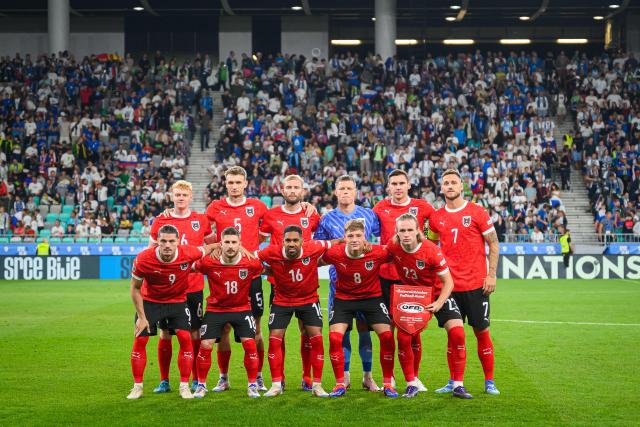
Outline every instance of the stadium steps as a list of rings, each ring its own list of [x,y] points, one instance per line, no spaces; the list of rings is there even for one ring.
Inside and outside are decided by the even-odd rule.
[[[561,194],[561,198],[565,211],[568,222],[568,227],[571,232],[573,242],[579,245],[600,245],[594,230],[593,218],[590,208],[590,203],[587,190],[584,183],[581,172],[572,168],[570,180],[570,190],[564,190]],[[569,114],[563,122],[558,124],[555,134],[559,147],[562,143],[562,136],[573,130],[573,119]],[[554,181],[560,185],[561,181],[559,172],[554,170],[553,177]]]
[[[208,199],[206,189],[210,182],[210,176],[207,170],[213,161],[219,136],[219,129],[223,123],[221,92],[211,91],[213,102],[213,112],[212,129],[210,133],[209,146],[204,152],[200,151],[200,128],[198,127],[192,148],[189,163],[189,167],[185,179],[193,184],[193,195],[192,209],[198,212],[204,212],[208,203]]]

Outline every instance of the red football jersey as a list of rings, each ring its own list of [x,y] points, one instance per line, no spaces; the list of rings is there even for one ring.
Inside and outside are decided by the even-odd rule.
[[[426,201],[422,199],[409,198],[408,201],[400,205],[393,202],[391,198],[387,198],[382,200],[373,207],[373,211],[377,214],[380,222],[380,242],[383,246],[389,243],[395,234],[396,219],[403,214],[409,213],[416,216],[421,227],[421,232],[425,222],[429,220],[431,216],[435,211],[433,207]],[[400,279],[393,265],[387,264],[380,269],[380,276],[389,280],[398,280]]]
[[[354,258],[347,254],[347,247],[345,243],[331,247],[321,258],[327,263],[334,265],[337,273],[337,278],[335,292],[335,297],[345,300],[354,300],[368,298],[377,297],[382,295],[379,278],[379,271],[382,265],[390,260],[388,251],[385,247],[378,245],[372,245],[372,250],[359,257]]]
[[[444,207],[435,212],[429,223],[429,229],[439,234],[440,247],[448,262],[454,283],[454,290],[457,292],[474,290],[483,286],[484,279],[487,275],[487,262],[484,235],[495,230],[492,222],[485,208],[474,203],[465,201],[464,205],[456,210],[450,210]]]
[[[315,240],[303,242],[301,255],[295,259],[291,260],[286,257],[282,246],[270,245],[258,252],[258,258],[270,265],[275,280],[274,285],[275,292],[274,303],[285,306],[296,306],[318,302],[319,297],[317,291],[319,286],[318,279],[318,260],[331,246],[329,241]]]
[[[235,263],[227,264],[221,259],[217,259],[210,256],[204,258],[195,264],[195,269],[201,273],[206,275],[209,285],[209,294],[207,301],[206,311],[213,312],[235,312],[251,310],[250,299],[250,290],[252,278],[260,273],[263,268],[261,262],[256,259],[249,259],[245,255],[241,255]]]
[[[174,226],[178,229],[180,245],[191,245],[200,246],[204,245],[204,240],[214,234],[210,223],[206,215],[193,211],[186,217],[179,217],[172,215],[169,217],[157,216],[153,221],[150,231],[150,238],[151,242],[156,243],[158,236],[158,232],[161,227],[168,224]],[[188,292],[198,292],[203,290],[204,286],[204,278],[202,274],[198,273],[191,273],[189,277],[189,287]]]
[[[179,245],[174,259],[169,262],[163,262],[159,255],[159,247],[148,248],[137,254],[132,267],[132,276],[139,280],[143,280],[142,291],[143,299],[151,302],[168,303],[185,302],[189,283],[189,277],[192,264],[203,257],[205,253],[201,247],[186,245]]]
[[[266,205],[260,200],[253,198],[246,198],[244,202],[240,204],[230,204],[227,198],[212,201],[208,207],[206,213],[207,217],[215,227],[217,237],[217,241],[220,241],[221,233],[225,228],[234,227],[240,230],[242,246],[252,252],[259,249],[259,229],[260,223],[267,211]]]
[[[393,260],[393,264],[403,285],[416,286],[434,286],[434,297],[439,296],[442,285],[441,280],[435,276],[446,274],[449,270],[447,263],[439,247],[427,240],[423,240],[413,252],[408,252],[404,250],[400,244],[394,243],[388,245],[387,248]]]
[[[285,211],[283,205],[268,209],[260,228],[260,233],[266,236],[270,236],[270,244],[282,246],[284,234],[284,230],[287,226],[292,225],[300,226],[303,232],[303,241],[312,240],[313,232],[317,229],[320,219],[320,217],[316,211],[311,217],[307,217],[302,207],[297,211],[293,213]]]

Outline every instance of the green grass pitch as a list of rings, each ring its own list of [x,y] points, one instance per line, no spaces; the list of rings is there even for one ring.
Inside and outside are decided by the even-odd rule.
[[[231,362],[231,390],[221,394],[210,393],[204,400],[182,401],[177,394],[178,371],[174,354],[171,380],[175,391],[161,396],[151,393],[158,380],[155,337],[149,343],[144,397],[137,402],[124,399],[132,384],[129,361],[133,314],[127,281],[114,282],[86,280],[74,282],[47,282],[3,281],[0,285],[0,425],[350,425],[454,425],[528,424],[533,425],[616,424],[637,426],[640,422],[640,283],[627,280],[585,281],[498,281],[498,289],[492,298],[492,329],[496,358],[496,382],[503,395],[493,397],[483,393],[483,379],[473,334],[467,329],[468,359],[465,384],[476,399],[464,401],[432,393],[448,379],[445,332],[432,323],[423,335],[424,346],[421,378],[430,390],[414,399],[386,399],[380,394],[351,389],[344,399],[318,399],[300,390],[299,336],[293,323],[287,335],[287,390],[283,397],[253,400],[246,397],[246,377],[242,364],[242,348],[234,344]],[[332,389],[333,377],[326,342],[324,388]],[[357,386],[362,369],[356,350],[352,357],[352,379]],[[378,343],[374,337],[374,377],[380,382],[380,369],[377,354]],[[218,377],[214,361],[209,380],[210,385]],[[322,303],[326,305],[326,283],[322,283]],[[396,377],[403,377],[396,360]],[[352,335],[353,345],[357,350],[357,334]],[[264,375],[270,385],[267,362]],[[404,381],[399,381],[398,390],[404,390]],[[532,321],[522,324],[511,320]]]

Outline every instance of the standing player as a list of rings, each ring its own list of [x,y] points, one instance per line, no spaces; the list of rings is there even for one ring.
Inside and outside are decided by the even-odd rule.
[[[461,311],[462,316],[473,329],[478,343],[477,351],[484,371],[486,392],[493,395],[500,394],[494,383],[494,348],[489,334],[490,316],[489,295],[495,291],[497,266],[499,253],[499,244],[496,232],[491,220],[485,209],[479,205],[465,200],[462,196],[463,185],[458,170],[450,169],[442,174],[441,191],[445,198],[446,205],[438,210],[430,219],[430,239],[440,241],[440,246],[448,262],[454,282],[454,291],[452,295]],[[449,392],[453,389],[452,379],[446,386],[435,391],[441,393]],[[489,267],[487,272],[485,242],[489,244]]]
[[[336,385],[330,396],[337,397],[345,395],[346,391],[344,367],[343,337],[357,313],[362,313],[366,323],[377,333],[380,341],[380,361],[383,373],[384,396],[394,398],[398,396],[391,383],[393,372],[395,345],[388,309],[382,298],[378,275],[381,265],[388,261],[389,255],[387,249],[374,244],[369,252],[365,252],[365,225],[356,219],[347,222],[344,228],[344,243],[333,246],[323,255],[322,262],[334,265],[337,277],[333,306],[329,312],[330,334],[330,357],[336,379]]]
[[[314,239],[325,240],[339,239],[343,237],[346,223],[352,220],[356,220],[364,223],[364,235],[366,240],[370,240],[372,236],[380,237],[380,226],[378,218],[372,210],[355,205],[357,187],[354,179],[348,175],[342,175],[336,179],[334,194],[337,199],[337,207],[321,217],[318,228],[314,234]],[[362,387],[371,391],[380,391],[372,376],[372,343],[368,325],[362,315],[356,315],[356,322],[359,339],[359,353],[362,361],[363,371]],[[344,336],[342,346],[344,357],[344,384],[347,389],[350,385],[350,360],[351,352],[350,331],[351,323]],[[330,283],[328,301],[328,311],[332,312],[337,277],[335,268],[332,264],[329,271],[330,277]]]
[[[454,299],[450,297],[454,284],[445,259],[437,246],[423,238],[423,234],[417,218],[410,214],[404,214],[396,220],[396,230],[397,242],[390,243],[387,247],[393,258],[393,262],[403,284],[410,286],[429,286],[433,287],[435,301],[425,308],[434,314],[438,320],[438,325],[447,331],[450,349],[449,364],[454,380],[454,385],[453,395],[461,398],[471,398],[464,388],[463,380],[466,358],[465,336],[463,326],[462,317]],[[417,375],[414,370],[414,357],[412,349],[413,335],[409,334],[400,328],[397,328],[398,350],[398,356],[407,384],[407,388],[404,397],[415,397],[419,391],[417,385]]]
[[[258,231],[262,220],[268,209],[266,205],[258,199],[245,197],[245,190],[248,184],[246,170],[238,165],[225,170],[225,182],[227,197],[212,201],[207,209],[206,214],[214,227],[218,242],[221,238],[222,231],[229,227],[235,227],[242,235],[242,246],[252,253],[258,251],[260,242]],[[262,391],[266,390],[261,372],[264,358],[264,344],[261,332],[260,320],[264,310],[264,305],[261,276],[257,275],[252,278],[250,293],[252,314],[256,322],[256,331],[255,338],[258,355],[258,374],[257,378],[258,388]],[[217,350],[217,357],[220,374],[219,382],[213,390],[217,392],[229,390],[228,370],[231,351],[228,327],[220,339]]]
[[[387,190],[390,197],[381,201],[374,206],[373,210],[377,215],[380,221],[380,243],[384,245],[389,244],[396,232],[396,219],[406,213],[413,215],[418,219],[420,231],[424,229],[425,224],[434,212],[434,208],[425,200],[409,198],[409,192],[411,185],[407,173],[402,170],[397,169],[388,174],[387,185]],[[380,271],[380,280],[385,303],[389,306],[392,288],[395,283],[400,283],[400,279],[393,264],[389,263],[383,266]],[[418,377],[420,364],[422,356],[422,347],[420,335],[416,334],[413,338],[412,346],[414,358],[414,369],[417,380],[417,386],[420,392],[427,390]]]
[[[240,233],[236,228],[230,227],[221,232],[221,259],[207,257],[195,264],[194,269],[207,276],[210,291],[207,303],[206,312],[201,329],[202,341],[199,354],[197,356],[198,378],[199,384],[193,397],[202,398],[207,393],[206,380],[211,364],[211,354],[214,341],[221,338],[226,325],[231,325],[241,342],[245,352],[244,363],[248,376],[248,396],[253,398],[260,397],[257,384],[258,358],[255,336],[256,322],[252,314],[249,295],[253,276],[261,274],[263,268],[260,260],[248,258],[240,252]]]
[[[332,244],[327,241],[303,241],[303,230],[297,224],[285,227],[282,246],[272,245],[258,252],[258,258],[269,264],[275,280],[274,284],[275,296],[270,310],[269,323],[270,334],[269,339],[269,361],[272,379],[272,386],[264,396],[271,397],[282,394],[283,362],[282,344],[285,332],[293,314],[301,321],[311,343],[311,364],[313,368],[312,392],[314,396],[327,397],[328,395],[323,389],[321,383],[324,360],[324,349],[322,335],[322,315],[317,290],[319,286],[318,277],[318,260]]]
[[[131,294],[136,313],[134,345],[131,354],[131,363],[134,380],[134,385],[127,399],[137,399],[143,396],[143,377],[147,359],[146,354],[146,346],[150,336],[156,335],[159,321],[175,331],[180,345],[178,363],[181,377],[179,391],[181,397],[187,399],[193,398],[188,384],[193,362],[193,356],[190,332],[190,311],[186,303],[190,272],[192,263],[200,259],[211,252],[215,246],[211,244],[204,248],[187,245],[178,245],[179,235],[177,228],[171,225],[165,225],[159,230],[157,239],[158,247],[146,249],[136,256],[132,269]]]
[[[320,220],[320,217],[314,207],[311,216],[306,212],[302,202],[304,195],[304,181],[299,175],[288,175],[283,179],[282,194],[285,201],[283,205],[271,208],[264,216],[260,229],[261,236],[265,239],[270,236],[270,245],[282,246],[284,230],[288,225],[295,225],[301,227],[303,241],[311,240]],[[303,373],[302,388],[306,391],[311,391],[311,366],[311,345],[310,340],[300,320],[299,327],[301,335],[300,345]],[[275,294],[272,287],[271,302]],[[273,277],[269,277],[269,281],[273,284]]]
[[[211,229],[211,224],[205,215],[191,210],[190,206],[193,196],[191,183],[180,179],[171,186],[171,191],[174,208],[165,215],[160,215],[154,219],[150,232],[149,248],[157,246],[158,232],[164,225],[170,224],[176,227],[179,233],[179,244],[184,246],[188,244],[198,246],[215,241],[215,236]],[[191,315],[191,337],[194,354],[198,354],[200,343],[199,331],[203,313],[203,298],[204,278],[202,274],[196,272],[189,275],[189,287],[187,293],[187,302]],[[161,324],[160,338],[158,342],[158,358],[161,380],[159,385],[154,389],[155,393],[170,392],[169,373],[172,355],[172,346],[171,333],[165,326]],[[197,384],[197,373],[194,360],[192,372],[193,379],[192,392]]]

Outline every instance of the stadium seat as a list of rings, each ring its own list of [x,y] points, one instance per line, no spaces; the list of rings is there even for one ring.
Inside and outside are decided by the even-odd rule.
[[[43,237],[39,237],[36,239],[36,243],[40,243],[44,241],[46,239]]]
[[[75,241],[76,240],[72,237],[64,237],[62,240],[63,243],[74,243]]]
[[[61,212],[64,214],[70,214],[73,212],[74,208],[74,206],[72,205],[64,205]]]
[[[51,234],[51,231],[52,230],[44,228],[46,229],[41,230],[39,234],[41,238],[49,238]]]
[[[85,237],[78,237],[80,238],[76,238],[75,241],[77,243],[87,243],[88,241],[89,240]]]
[[[51,205],[48,212],[57,214],[61,213],[62,207],[61,205]]]
[[[74,205],[75,203],[75,198],[73,194],[72,194],[65,196],[64,203],[66,205]]]
[[[34,204],[37,206],[41,205],[40,204],[41,199],[40,196],[34,196]]]
[[[63,213],[59,215],[58,219],[59,219],[61,223],[67,223],[67,222],[70,218],[70,214],[64,213]]]
[[[62,239],[58,237],[52,237],[49,241],[49,243],[53,244],[56,243],[61,243],[62,241]]]
[[[48,222],[54,223],[59,217],[59,214],[57,213],[48,213],[45,218],[45,221]]]
[[[9,237],[0,237],[0,244],[7,243],[9,243],[10,239]]]
[[[91,243],[101,243],[101,238],[97,237],[92,237],[88,239],[88,242]]]
[[[122,237],[128,237],[130,234],[130,230],[128,229],[119,229],[117,233],[117,236]]]
[[[141,243],[141,239],[138,237],[129,237],[127,241],[129,243],[137,243],[135,244]]]
[[[108,210],[112,210],[113,207],[115,203],[114,197],[110,196],[107,199],[107,206]]]
[[[115,205],[114,207],[116,210],[119,217],[120,215],[122,210],[122,206],[120,205]]]
[[[127,243],[127,238],[122,236],[119,236],[114,239],[114,243]]]
[[[142,229],[143,223],[140,221],[135,221],[134,223],[133,221],[132,231],[136,231],[138,232]]]
[[[113,237],[103,237],[102,239],[102,243],[113,243]]]
[[[260,199],[268,208],[271,208],[272,206],[272,198],[269,196],[261,196]]]
[[[41,215],[45,215],[49,213],[49,205],[41,205],[37,208],[39,208],[40,212]]]

